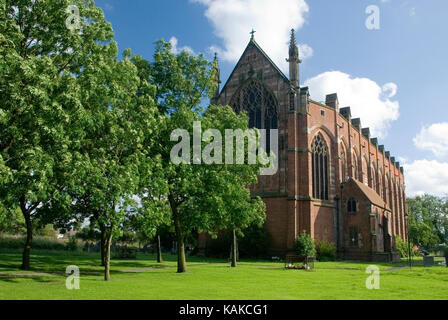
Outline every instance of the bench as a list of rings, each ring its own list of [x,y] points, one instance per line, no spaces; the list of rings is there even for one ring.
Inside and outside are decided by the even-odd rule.
[[[305,269],[307,270],[314,269],[314,265],[315,257],[305,257],[292,254],[287,254],[285,258],[285,268],[288,269]],[[296,263],[300,263],[303,265],[301,266],[297,266]]]

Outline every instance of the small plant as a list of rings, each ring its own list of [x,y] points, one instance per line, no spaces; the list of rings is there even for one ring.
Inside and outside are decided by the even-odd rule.
[[[316,258],[320,261],[332,261],[336,260],[336,250],[334,245],[326,240],[322,240],[317,242],[316,243]]]
[[[77,251],[78,247],[77,240],[75,236],[70,236],[66,245],[66,250],[69,251]]]
[[[298,256],[305,257],[313,257],[316,255],[316,251],[313,239],[304,231],[297,238],[295,242],[295,247],[296,253]]]
[[[400,252],[400,253],[403,258],[407,258],[409,255],[409,250],[408,243],[405,242],[401,236],[397,235],[395,239],[395,246],[397,251]]]

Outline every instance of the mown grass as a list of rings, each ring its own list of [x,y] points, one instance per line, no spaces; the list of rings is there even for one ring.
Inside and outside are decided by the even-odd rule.
[[[284,270],[282,262],[252,261],[241,261],[238,268],[231,268],[225,260],[192,257],[188,259],[189,272],[185,274],[176,274],[176,256],[165,255],[165,263],[157,264],[154,255],[140,255],[134,260],[112,260],[112,281],[108,282],[103,281],[103,269],[99,265],[99,256],[94,254],[42,251],[34,251],[32,255],[33,271],[18,271],[21,256],[20,251],[0,251],[0,299],[111,299],[218,300],[222,299],[237,300],[253,300],[290,299],[295,300],[318,299],[373,299],[437,299],[444,300],[448,298],[448,268],[440,266],[425,269],[422,265],[390,271],[395,265],[382,263],[376,264],[381,270],[380,290],[368,290],[365,284],[367,277],[366,268],[373,263],[347,262],[316,262],[314,271],[292,270]],[[65,268],[69,265],[78,265],[81,271],[80,290],[67,290],[65,284],[66,279]]]

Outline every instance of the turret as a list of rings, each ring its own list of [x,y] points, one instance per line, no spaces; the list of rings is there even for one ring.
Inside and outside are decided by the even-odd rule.
[[[213,104],[217,104],[218,102],[220,91],[220,85],[221,83],[220,78],[220,74],[218,58],[217,53],[215,53],[215,55],[213,65],[213,72],[215,73],[216,89],[216,90],[213,97],[212,96],[211,103]]]
[[[289,62],[289,74],[290,82],[293,87],[299,87],[300,82],[299,81],[299,63],[300,65],[301,61],[299,58],[299,52],[296,41],[295,36],[295,32],[293,28],[291,31],[291,35],[289,51],[289,59],[286,60]]]

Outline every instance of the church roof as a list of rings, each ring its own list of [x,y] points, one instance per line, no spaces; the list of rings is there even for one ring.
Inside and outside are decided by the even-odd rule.
[[[238,65],[239,65],[246,53],[252,46],[256,48],[268,61],[274,68],[285,81],[289,83],[289,79],[272,60],[264,51],[255,40],[254,38],[251,38],[246,48],[235,66],[235,67],[230,75],[227,80],[221,91],[222,92],[224,91],[227,85],[232,78],[232,77],[236,70]]]
[[[350,177],[347,183],[354,183],[360,190],[368,199],[371,203],[379,207],[384,208],[389,211],[391,211],[391,210],[387,204],[381,197],[378,193],[363,183],[355,179],[351,178]]]

